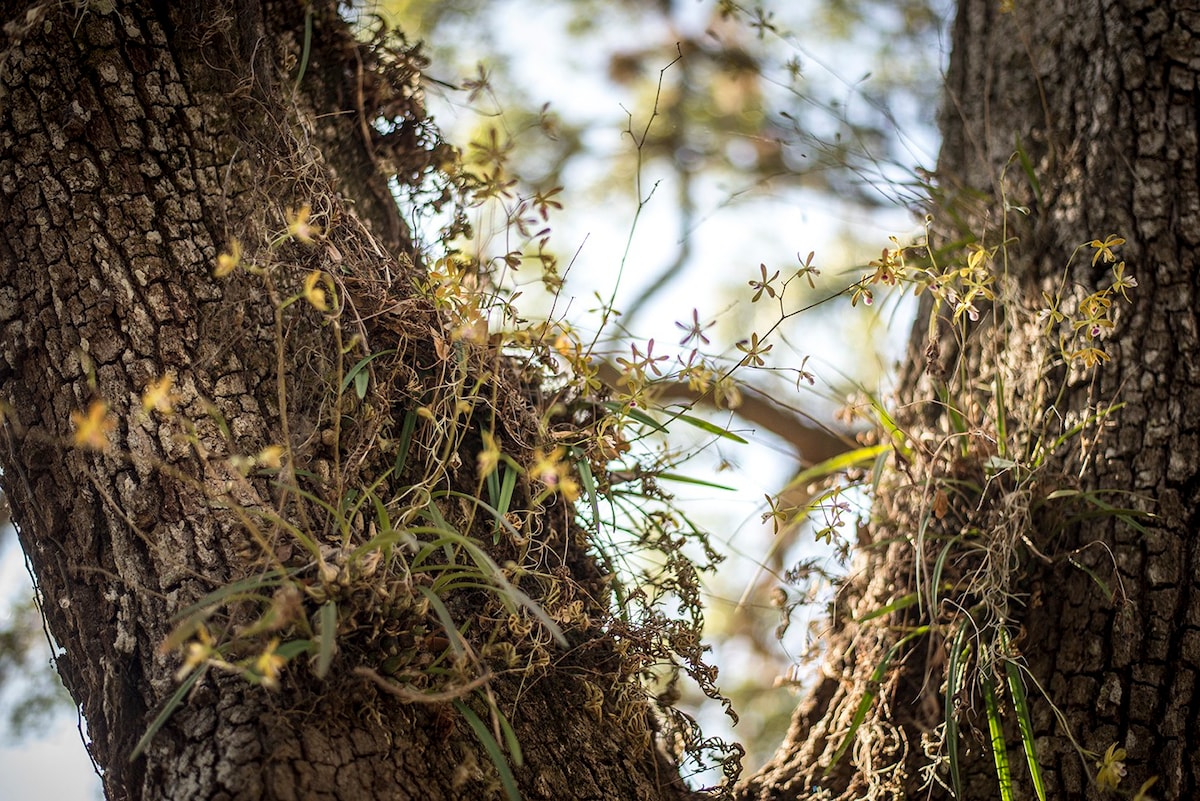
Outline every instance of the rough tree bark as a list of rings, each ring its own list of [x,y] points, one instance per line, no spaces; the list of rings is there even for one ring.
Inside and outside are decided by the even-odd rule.
[[[1039,752],[1050,798],[1112,797],[1094,784],[1095,757],[1083,759],[1071,741],[1098,755],[1115,743],[1128,751],[1121,792],[1132,796],[1145,780],[1157,775],[1154,798],[1193,798],[1200,792],[1200,705],[1195,701],[1200,658],[1199,433],[1200,370],[1197,366],[1198,250],[1200,243],[1200,9],[1195,2],[1013,2],[962,0],[954,27],[938,178],[944,194],[965,198],[1007,196],[1009,204],[1029,206],[1029,218],[1017,225],[1008,268],[1030,309],[1045,305],[1038,295],[1061,286],[1102,287],[1112,283],[1111,265],[1094,261],[1089,247],[1063,271],[1078,244],[1116,234],[1128,240],[1119,253],[1138,283],[1108,345],[1113,357],[1094,381],[1074,373],[1054,412],[1068,417],[1113,401],[1125,403],[1087,449],[1064,448],[1055,465],[1057,486],[1126,490],[1158,515],[1144,533],[1102,517],[1051,535],[1036,519],[1030,535],[1051,565],[1025,550],[1011,571],[1011,617],[1028,670],[1046,692],[1030,691]],[[882,525],[903,541],[872,553],[850,586],[819,685],[798,710],[786,741],[776,756],[741,792],[742,799],[794,799],[819,786],[839,797],[860,797],[869,774],[883,797],[950,797],[943,786],[921,789],[922,737],[943,720],[940,683],[945,675],[945,643],[923,639],[889,672],[860,743],[828,777],[824,771],[883,652],[914,619],[903,611],[861,626],[848,620],[918,587],[913,564],[931,565],[936,552],[915,553],[912,537],[920,521],[919,481],[896,471],[911,490],[894,494]],[[964,780],[967,798],[999,798],[989,752],[977,733],[968,738]],[[933,397],[924,354],[927,325],[915,327],[913,363],[899,396],[927,410]],[[1030,355],[1031,338],[1014,330],[998,356],[1016,376],[1040,363]],[[941,443],[947,430],[937,411],[912,415],[912,440]],[[1013,727],[1006,733],[1019,797],[1034,798]],[[983,343],[996,342],[997,328],[981,326],[963,358],[976,365]],[[961,698],[964,719],[984,728],[977,694]],[[1040,198],[1013,155],[1021,147],[1040,183]],[[1114,589],[1112,602],[1074,561],[1085,565]],[[973,220],[975,233],[997,230],[995,217]]]
[[[446,155],[424,128],[416,67],[402,52],[381,72],[378,53],[356,42],[334,4],[229,0],[197,3],[2,3],[0,7],[0,391],[3,404],[2,481],[43,598],[50,631],[66,652],[57,661],[63,680],[83,711],[108,798],[454,799],[499,796],[496,768],[468,723],[447,704],[405,703],[353,669],[379,667],[379,635],[348,612],[377,617],[385,600],[342,599],[339,652],[324,682],[296,664],[274,694],[219,670],[207,673],[136,760],[130,753],[175,687],[179,656],[161,650],[175,614],[209,592],[278,564],[315,587],[311,555],[282,544],[266,555],[231,509],[266,510],[264,519],[303,519],[304,503],[261,477],[242,478],[233,460],[282,444],[284,464],[314,492],[369,472],[367,445],[398,436],[399,420],[429,399],[438,382],[460,366],[486,375],[478,359],[446,363],[439,320],[429,304],[411,291],[419,269],[380,165],[387,162],[402,184],[421,185]],[[487,685],[525,751],[515,777],[525,799],[683,798],[677,769],[661,752],[614,643],[584,622],[567,631],[572,650],[551,648],[549,663]],[[332,413],[335,326],[303,302],[275,313],[313,269],[334,277],[346,336],[374,352],[398,352],[373,364],[377,379],[355,420]],[[549,570],[575,589],[586,613],[602,614],[607,590],[563,504],[546,503],[537,536]],[[495,392],[497,434],[518,459],[537,443],[537,416],[508,385]],[[244,248],[243,261],[268,260],[270,275],[213,278],[214,264],[236,236]],[[312,246],[274,240],[292,213],[309,203],[325,235]],[[167,374],[174,376],[174,417],[140,408],[144,389]],[[460,442],[462,470],[441,477],[449,489],[472,485],[479,433]],[[98,408],[96,451],[72,443],[90,408]],[[376,113],[398,121],[390,132],[371,126]],[[460,695],[488,723],[487,710],[469,693]],[[519,558],[502,540],[494,559]]]

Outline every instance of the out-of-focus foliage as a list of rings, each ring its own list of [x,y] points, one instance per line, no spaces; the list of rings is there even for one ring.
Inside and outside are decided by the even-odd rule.
[[[664,158],[693,173],[722,170],[856,193],[867,203],[879,203],[879,187],[852,180],[868,163],[909,165],[925,156],[906,149],[905,139],[930,123],[937,101],[935,75],[942,55],[936,41],[941,19],[929,0],[896,3],[859,0],[745,6],[737,3],[678,0],[674,2],[532,2],[528,0],[487,0],[448,2],[437,0],[384,0],[373,10],[426,41],[436,68],[478,78],[477,64],[483,62],[498,111],[529,122],[564,80],[591,99],[555,97],[550,123],[562,138],[558,159],[545,161],[547,178],[560,176],[563,162],[587,149],[582,136],[611,119],[614,110],[605,100],[633,89],[639,101],[629,112],[644,115],[654,103],[661,69],[678,57],[678,68],[664,73],[658,111],[673,124],[649,139],[647,159]],[[851,175],[834,167],[851,167]]]
[[[514,141],[511,159],[522,178],[540,186],[563,185],[577,197],[586,189],[595,203],[626,198],[636,171],[649,176],[642,189],[670,197],[677,247],[639,297],[622,309],[628,321],[667,282],[702,259],[693,246],[699,226],[737,222],[729,213],[766,198],[785,205],[836,208],[843,219],[866,220],[875,209],[918,200],[913,167],[932,159],[941,49],[937,0],[738,3],[727,0],[663,0],[656,2],[493,0],[383,0],[363,8],[427,42],[432,78],[465,90],[458,93],[431,81],[426,90],[447,108],[468,106],[480,112],[451,137],[471,140],[498,126]],[[647,137],[640,148],[628,146],[644,125]]]
[[[56,707],[69,705],[69,697],[54,672],[43,667],[48,651],[39,612],[31,598],[7,608],[0,618],[0,730],[6,738],[17,739],[44,731],[52,719],[51,711]],[[7,529],[0,537],[0,549],[9,544],[2,541],[11,538],[11,529]]]

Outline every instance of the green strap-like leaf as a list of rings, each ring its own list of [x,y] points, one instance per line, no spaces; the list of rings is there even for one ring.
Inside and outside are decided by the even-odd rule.
[[[969,621],[964,620],[959,626],[950,650],[944,704],[946,745],[951,777],[951,784],[955,799],[963,799],[959,744],[959,729],[955,701],[962,686],[966,665],[965,659],[969,656],[969,647],[964,645]]]
[[[979,677],[990,733],[990,745],[993,755],[1001,801],[1015,801],[1011,772],[1007,755],[1007,750],[994,689],[994,681],[990,676],[983,674]]]
[[[186,695],[199,679],[206,673],[208,666],[202,665],[191,673],[180,685],[170,697],[162,709],[138,741],[128,760],[133,761],[142,754],[154,736],[162,727],[181,704]]]
[[[500,780],[509,801],[522,801],[522,797],[517,787],[515,778],[499,744],[483,721],[467,706],[459,700],[454,700],[454,706],[468,723],[488,754],[499,775]]]

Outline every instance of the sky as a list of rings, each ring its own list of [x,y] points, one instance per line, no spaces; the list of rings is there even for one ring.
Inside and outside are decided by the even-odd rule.
[[[4,777],[0,801],[91,801],[102,798],[99,779],[95,774],[82,742],[76,717],[67,703],[44,724],[19,739],[0,723],[0,776]],[[0,623],[7,623],[18,605],[32,594],[32,587],[15,534],[9,525],[0,530]],[[8,709],[4,702],[20,690],[20,678],[14,680],[17,687],[5,686],[0,692],[0,717],[7,717]],[[32,662],[49,670],[50,646],[43,642]]]

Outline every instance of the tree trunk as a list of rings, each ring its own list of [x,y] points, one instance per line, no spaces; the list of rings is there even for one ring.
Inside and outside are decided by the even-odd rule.
[[[976,566],[995,532],[979,520],[1005,521],[1020,532],[1005,569],[1004,627],[1013,640],[1005,655],[990,665],[993,690],[1004,700],[1010,664],[1024,676],[1047,798],[1109,797],[1101,787],[1127,768],[1118,789],[1131,798],[1153,776],[1152,797],[1191,798],[1200,793],[1200,708],[1195,699],[1200,657],[1200,550],[1197,545],[1200,372],[1196,366],[1200,211],[1199,7],[1193,2],[1012,2],[961,0],[954,29],[939,174],[941,225],[955,212],[988,249],[1013,235],[1004,267],[1014,286],[1007,299],[974,326],[961,353],[943,336],[927,358],[929,299],[914,334],[912,366],[900,391],[915,461],[891,469],[871,538],[881,546],[868,549],[837,605],[840,615],[819,683],[798,710],[786,741],[771,763],[741,790],[742,799],[793,799],[820,786],[836,797],[951,798],[944,730],[948,643],[967,610],[995,603],[952,587],[932,617],[911,607],[865,621],[868,613],[927,586],[939,554],[947,548],[944,565]],[[1094,372],[1038,358],[1038,349],[1057,345],[1028,314],[1061,292],[1064,312],[1078,314],[1079,299],[1118,280],[1101,248],[1079,245],[1114,234],[1127,240],[1114,255],[1138,281],[1126,300],[1110,293],[1119,310],[1114,331],[1096,340],[1113,358]],[[994,385],[950,396],[972,421],[965,455],[950,466],[929,455],[939,445],[953,453],[955,427],[937,398],[944,368],[966,365],[968,382],[989,374],[989,361],[1007,378],[1009,442],[1047,432],[1052,440],[1099,411],[1103,422],[1071,436],[1037,469],[990,472],[980,469],[997,447]],[[1000,798],[980,683],[958,693],[962,796],[970,799]],[[938,536],[931,488],[961,486],[977,479],[988,488],[968,501],[967,522]],[[1012,705],[1001,720],[1017,798],[1035,798]],[[1097,488],[1133,494],[1103,496],[1111,506],[1150,509],[1158,516],[1122,521],[1083,498]],[[827,770],[865,696],[871,709],[835,768]],[[967,639],[975,659],[998,621],[975,617]],[[879,676],[885,652],[914,626],[931,623],[934,630],[900,648]],[[1000,195],[1011,206],[1007,229],[1001,230]],[[1065,392],[1012,396],[1040,385]],[[1024,488],[1034,501],[1005,509]],[[930,755],[941,757],[928,791]]]
[[[483,396],[495,406],[491,427],[509,455],[526,460],[543,435],[519,382],[487,368],[481,347],[451,337],[430,301],[413,290],[421,270],[380,165],[386,162],[402,186],[438,190],[437,166],[451,155],[429,132],[420,107],[419,57],[392,39],[362,46],[336,12],[337,4],[232,0],[200,3],[3,3],[0,18],[0,415],[3,419],[2,480],[57,643],[60,675],[83,711],[108,798],[449,799],[499,797],[507,767],[524,799],[682,798],[677,768],[657,748],[652,716],[626,657],[600,629],[609,593],[565,502],[555,496],[531,506],[526,543],[494,535],[492,522],[450,500],[452,491],[476,492]],[[454,622],[447,628],[415,569],[407,584],[393,571],[404,541],[354,552],[375,533],[368,493],[384,506],[407,492],[425,493],[424,520],[445,517],[488,547],[491,558],[559,621],[570,648],[553,643],[527,608],[501,610],[497,591],[463,589],[436,599]],[[172,711],[181,657],[165,644],[174,630],[191,645],[197,680]],[[475,418],[444,398],[443,383],[481,381]],[[277,639],[308,630],[311,660],[294,655],[279,680]],[[482,744],[479,722],[505,748],[504,719],[525,753],[495,759]],[[369,388],[355,399],[348,367],[371,353]],[[155,719],[162,724],[139,757],[134,749]],[[496,667],[508,635],[515,667]],[[204,638],[234,642],[216,658]],[[242,581],[240,594],[216,598],[210,593]]]

